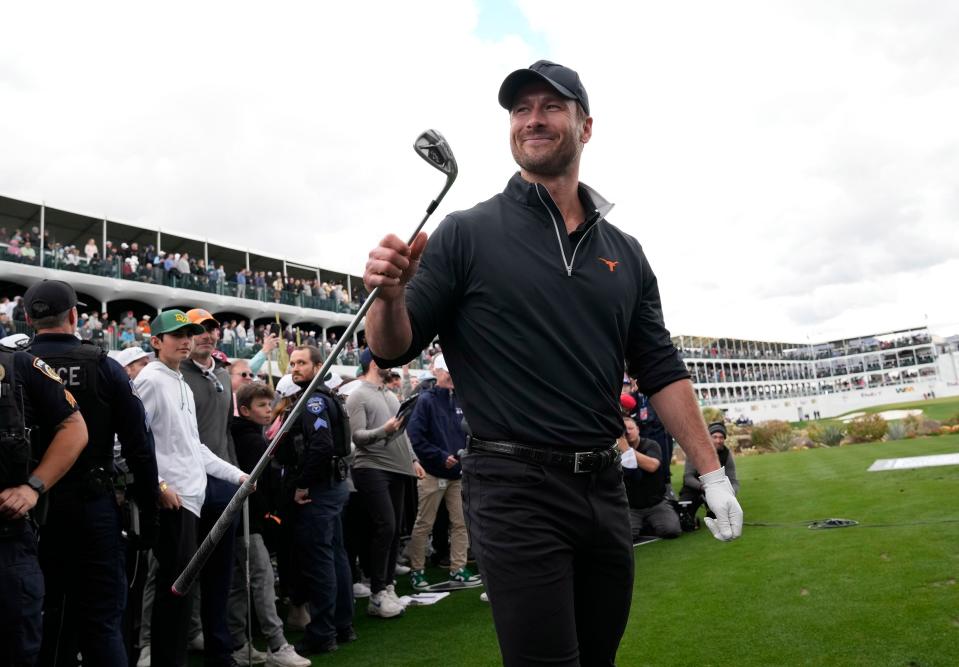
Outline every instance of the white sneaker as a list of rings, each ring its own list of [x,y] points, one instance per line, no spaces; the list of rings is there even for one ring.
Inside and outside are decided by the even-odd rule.
[[[370,597],[371,593],[370,587],[366,584],[362,582],[358,582],[353,584],[353,596],[355,599],[366,598]]]
[[[383,618],[392,618],[401,615],[404,611],[403,606],[393,599],[389,594],[387,590],[384,590],[372,595],[367,606],[367,615]]]
[[[308,667],[312,664],[311,660],[300,655],[296,652],[293,646],[287,643],[282,646],[274,652],[268,649],[266,660],[267,667]]]
[[[188,647],[189,650],[195,652],[204,652],[204,638],[202,633],[195,636],[189,640]]]
[[[258,650],[254,647],[245,645],[234,651],[232,655],[234,661],[241,667],[247,667],[258,664],[263,664],[267,659],[267,654]]]
[[[488,592],[483,592],[480,597],[480,600],[487,603],[489,602]]]
[[[286,621],[286,625],[290,630],[300,631],[304,630],[311,621],[311,619],[307,604],[300,605],[291,605],[289,608]]]
[[[411,570],[411,567],[398,563],[397,563],[394,570],[395,574],[400,576],[409,574]]]
[[[396,603],[405,609],[406,605],[395,593],[395,584],[391,584],[386,586],[385,590],[390,598]]]
[[[150,645],[147,644],[142,647],[140,651],[139,658],[136,664],[136,667],[151,667]]]

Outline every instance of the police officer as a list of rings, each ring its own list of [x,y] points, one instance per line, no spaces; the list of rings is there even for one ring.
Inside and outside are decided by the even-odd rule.
[[[36,522],[40,519],[37,504],[74,464],[88,442],[87,428],[73,398],[65,390],[56,373],[42,361],[25,352],[13,350],[0,346],[0,660],[11,665],[34,665],[40,652],[44,584],[37,553]]]
[[[76,337],[78,299],[72,287],[63,281],[45,280],[30,287],[24,298],[27,320],[37,332],[31,350],[52,368],[76,399],[89,429],[89,445],[51,497],[49,518],[41,533],[40,557],[47,590],[44,606],[44,633],[41,660],[44,665],[75,664],[77,652],[82,653],[85,663],[108,666],[128,664],[122,633],[123,612],[126,605],[125,545],[122,535],[121,515],[114,489],[114,434],[119,438],[124,459],[135,480],[132,495],[140,511],[138,547],[150,548],[156,533],[158,485],[156,458],[146,427],[144,409],[122,367],[97,346]]]
[[[293,477],[295,510],[293,515],[295,549],[300,556],[300,576],[311,604],[311,620],[295,650],[302,657],[337,650],[338,643],[353,641],[356,637],[352,627],[353,606],[352,577],[344,545],[341,516],[349,495],[344,460],[334,457],[334,439],[331,429],[340,429],[342,425],[333,421],[342,417],[329,393],[316,389],[306,400],[306,406],[296,423],[292,424],[285,443],[297,443],[299,463]],[[291,352],[289,368],[294,382],[302,388],[309,385],[322,363],[321,350],[312,346],[299,346]]]

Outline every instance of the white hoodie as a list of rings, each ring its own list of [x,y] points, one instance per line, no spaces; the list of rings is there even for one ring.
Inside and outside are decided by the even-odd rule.
[[[205,496],[207,474],[239,485],[244,473],[238,468],[216,456],[199,439],[193,394],[180,373],[172,370],[160,361],[156,360],[147,365],[134,380],[134,386],[145,408],[147,424],[154,434],[159,479],[167,483],[180,497],[183,507],[199,517]]]

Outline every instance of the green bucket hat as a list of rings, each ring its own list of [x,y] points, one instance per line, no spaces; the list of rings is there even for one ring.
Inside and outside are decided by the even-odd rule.
[[[205,333],[204,327],[198,324],[191,323],[188,317],[183,311],[176,309],[171,309],[160,313],[150,325],[152,335],[165,334],[180,330],[185,328],[187,333],[193,335]]]

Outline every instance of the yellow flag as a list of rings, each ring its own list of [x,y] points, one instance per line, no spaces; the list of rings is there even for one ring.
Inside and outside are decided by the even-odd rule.
[[[278,311],[275,315],[277,325],[280,332],[278,350],[278,365],[281,376],[287,373],[289,362],[287,351],[287,343],[283,335],[284,332]]]

